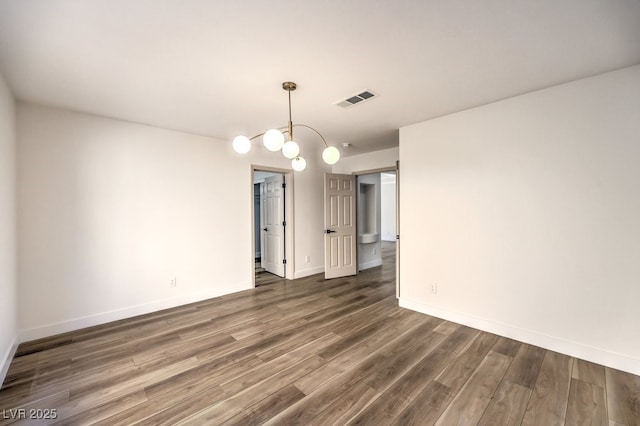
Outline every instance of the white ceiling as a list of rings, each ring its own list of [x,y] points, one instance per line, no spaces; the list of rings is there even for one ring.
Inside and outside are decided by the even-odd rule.
[[[299,84],[293,95],[293,120],[316,127],[332,144],[353,143],[343,156],[397,145],[398,127],[568,81],[640,63],[640,0],[440,0],[327,0],[323,1],[101,0],[0,0],[0,70],[18,99],[226,139],[241,133],[251,136],[268,128],[287,124],[287,99],[280,82],[291,79]],[[375,91],[380,97],[345,110],[332,104],[365,88]],[[298,136],[303,144],[315,136]]]

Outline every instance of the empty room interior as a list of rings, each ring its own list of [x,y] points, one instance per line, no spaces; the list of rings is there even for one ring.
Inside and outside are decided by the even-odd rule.
[[[492,1],[220,1],[1,0],[0,13],[0,424],[39,424],[502,425],[640,425],[640,21],[640,2],[634,0]]]

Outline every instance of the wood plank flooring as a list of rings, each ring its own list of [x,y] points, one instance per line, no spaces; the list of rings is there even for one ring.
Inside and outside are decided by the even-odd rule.
[[[279,283],[285,285],[286,279],[280,277],[274,274],[268,272],[264,270],[255,272],[255,286],[258,287],[266,285]]]
[[[121,425],[139,424],[312,425],[433,425],[640,425],[640,377],[399,308],[395,298],[394,243],[384,245],[385,264],[348,278],[325,281],[321,275],[293,281],[277,281],[256,289],[20,345],[0,393],[0,424]],[[28,420],[28,414],[47,414],[47,410],[56,410],[56,419]]]

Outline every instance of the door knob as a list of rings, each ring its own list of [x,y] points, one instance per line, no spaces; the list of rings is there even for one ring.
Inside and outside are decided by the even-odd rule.
[[[325,231],[326,234],[335,233],[336,231],[328,229],[326,230]]]
[[[268,231],[268,228],[263,228],[263,231]]]

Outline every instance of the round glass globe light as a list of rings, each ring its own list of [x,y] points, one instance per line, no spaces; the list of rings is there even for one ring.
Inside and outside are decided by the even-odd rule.
[[[292,160],[292,168],[296,171],[303,171],[306,167],[306,160],[303,160],[305,159],[301,157],[297,157]]]
[[[340,153],[338,149],[337,148],[333,146],[329,146],[323,150],[322,157],[325,163],[331,165],[335,164],[339,161],[340,157]]]
[[[248,137],[244,136],[238,136],[233,139],[233,140],[232,144],[233,148],[237,153],[241,154],[245,154],[250,151],[251,147],[251,142]]]
[[[275,129],[269,129],[263,136],[263,143],[266,148],[271,151],[277,151],[282,148],[285,141],[284,135],[279,130]]]
[[[300,152],[300,150],[299,146],[296,142],[291,140],[292,141],[287,141],[282,147],[282,151],[283,155],[287,158],[292,159],[296,158]]]

